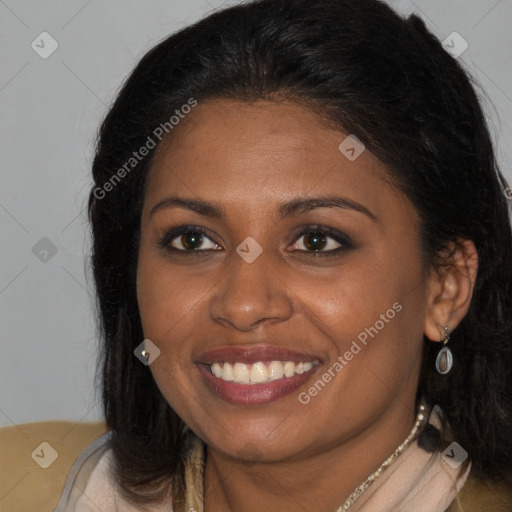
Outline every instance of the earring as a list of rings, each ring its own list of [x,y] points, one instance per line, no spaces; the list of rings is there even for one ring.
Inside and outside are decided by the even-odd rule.
[[[453,365],[453,355],[450,349],[446,346],[449,340],[450,336],[450,329],[446,326],[444,326],[444,338],[442,341],[444,345],[439,352],[436,359],[436,369],[438,373],[444,375],[448,373],[451,369]]]

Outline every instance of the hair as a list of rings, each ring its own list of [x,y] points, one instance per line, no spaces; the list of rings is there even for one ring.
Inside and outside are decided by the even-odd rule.
[[[100,127],[92,170],[94,181],[89,197],[88,210],[93,239],[91,262],[96,289],[98,327],[102,345],[102,398],[107,426],[112,430],[111,447],[113,451],[116,477],[127,500],[139,505],[161,501],[171,495],[176,504],[184,492],[184,424],[160,393],[148,367],[139,363],[132,352],[144,340],[136,294],[136,270],[145,182],[155,150],[105,192],[136,149],[145,145],[156,129],[193,97],[199,103],[220,98],[251,102],[261,99],[294,101],[307,106],[344,132],[355,134],[384,165],[393,181],[414,205],[421,219],[420,235],[423,255],[429,268],[439,269],[446,262],[441,256],[448,243],[463,239],[473,240],[479,256],[479,267],[469,311],[451,336],[450,345],[455,363],[449,375],[438,375],[433,364],[440,344],[425,341],[418,392],[443,409],[456,440],[470,453],[473,475],[483,479],[504,478],[512,472],[512,235],[505,189],[507,185],[498,168],[489,131],[469,73],[442,46],[417,15],[401,17],[380,0],[259,0],[218,11],[166,38],[144,56],[124,84]]]

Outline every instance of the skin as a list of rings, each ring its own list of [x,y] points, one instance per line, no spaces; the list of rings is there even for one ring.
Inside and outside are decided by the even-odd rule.
[[[150,368],[160,391],[184,421],[209,446],[205,474],[205,511],[260,511],[262,502],[269,511],[332,511],[350,495],[354,488],[382,463],[407,436],[415,420],[415,403],[424,334],[435,343],[443,339],[443,324],[453,330],[467,312],[477,271],[477,256],[472,241],[452,246],[451,264],[440,273],[423,267],[418,237],[418,216],[411,202],[388,182],[384,166],[367,149],[354,161],[349,161],[337,147],[349,135],[326,125],[315,113],[294,103],[261,101],[249,104],[226,99],[201,103],[178,125],[156,155],[148,178],[141,224],[141,239],[137,275],[137,292],[144,334],[162,350]],[[231,405],[220,399],[205,386],[194,362],[202,352],[219,346],[267,343],[313,355],[322,361],[319,377],[348,349],[357,335],[375,323],[396,302],[404,308],[305,406],[296,397],[318,379],[313,379],[301,389],[271,403],[255,406]],[[314,256],[306,235],[296,236],[302,225],[319,224],[339,230],[350,238],[354,246],[332,256]],[[322,207],[280,219],[277,206],[298,196],[310,198],[326,195],[340,196],[363,205],[375,218],[350,209]],[[199,251],[186,255],[158,247],[157,239],[166,229],[188,224],[203,226],[208,232]],[[224,210],[222,220],[179,207],[157,209],[151,216],[153,207],[170,195],[216,203]],[[235,250],[250,235],[264,250],[250,265]],[[322,252],[341,246],[329,234]],[[179,235],[172,242],[175,247],[186,250]]]

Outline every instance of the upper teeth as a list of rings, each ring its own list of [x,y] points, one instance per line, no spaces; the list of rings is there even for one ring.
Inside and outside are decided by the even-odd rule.
[[[231,363],[227,362],[221,363],[213,363],[210,367],[213,375],[226,381],[231,381],[236,383],[247,384],[265,383],[285,377],[290,377],[296,374],[301,374],[312,369],[319,362],[305,362],[277,361],[266,362],[257,362],[253,364],[246,364],[239,362]]]

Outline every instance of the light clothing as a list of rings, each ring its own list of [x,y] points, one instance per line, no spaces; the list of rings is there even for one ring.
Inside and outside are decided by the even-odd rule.
[[[372,484],[355,502],[350,508],[350,512],[443,512],[447,510],[466,481],[472,464],[467,460],[463,463],[458,445],[443,451],[430,452],[421,447],[416,439],[405,450]],[[83,451],[71,469],[61,499],[54,512],[136,512],[140,509],[124,501],[116,487],[113,476],[110,472],[112,467],[112,451],[108,447],[109,432],[96,440]],[[204,512],[202,503],[203,485],[204,444],[190,431],[190,445],[185,463],[185,479],[187,491],[186,505],[179,512]],[[427,421],[437,428],[441,427],[441,410],[435,406]],[[171,503],[157,507],[146,507],[150,512],[173,512]]]

